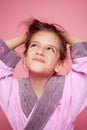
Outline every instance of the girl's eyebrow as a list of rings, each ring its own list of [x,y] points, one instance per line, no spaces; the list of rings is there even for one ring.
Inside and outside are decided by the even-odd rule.
[[[38,41],[30,41],[33,42],[37,42],[40,43]]]
[[[40,44],[40,42],[36,41],[32,41],[29,43],[31,43],[35,42]]]

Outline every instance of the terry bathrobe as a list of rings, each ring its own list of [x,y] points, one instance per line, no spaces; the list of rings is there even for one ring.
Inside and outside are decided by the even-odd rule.
[[[87,42],[78,43],[71,46],[70,48],[71,52],[72,64],[72,68],[69,73],[65,76],[59,75],[55,75],[48,81],[45,92],[44,93],[40,99],[38,99],[34,91],[33,90],[28,78],[23,78],[19,80],[17,79],[13,76],[13,72],[14,68],[18,62],[21,58],[15,51],[9,49],[3,40],[0,40],[0,92],[0,105],[7,117],[13,129],[14,130],[73,130],[74,128],[74,122],[79,113],[87,106]]]

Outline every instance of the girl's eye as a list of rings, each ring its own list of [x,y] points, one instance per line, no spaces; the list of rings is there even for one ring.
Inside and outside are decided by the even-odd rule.
[[[37,47],[38,45],[34,43],[35,44],[31,44],[30,47]]]
[[[55,49],[51,47],[49,47],[46,49],[55,53]]]

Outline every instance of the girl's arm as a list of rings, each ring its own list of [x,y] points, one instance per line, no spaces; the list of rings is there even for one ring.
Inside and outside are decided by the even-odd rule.
[[[83,42],[87,40],[83,39],[82,39],[72,35],[68,34],[68,38],[71,44],[72,44]]]
[[[73,35],[65,33],[64,35],[68,42],[69,43],[72,45],[73,44],[83,42],[87,41],[87,40],[79,38]]]
[[[22,36],[17,37],[10,40],[7,40],[6,42],[7,46],[11,49],[14,49],[24,43],[25,43],[26,39],[26,35],[22,35]]]

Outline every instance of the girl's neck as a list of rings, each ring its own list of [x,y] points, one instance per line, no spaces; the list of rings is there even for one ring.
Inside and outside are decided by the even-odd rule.
[[[43,94],[45,90],[46,86],[46,85],[50,77],[44,77],[31,74],[29,74],[29,80],[35,93],[39,99]]]

